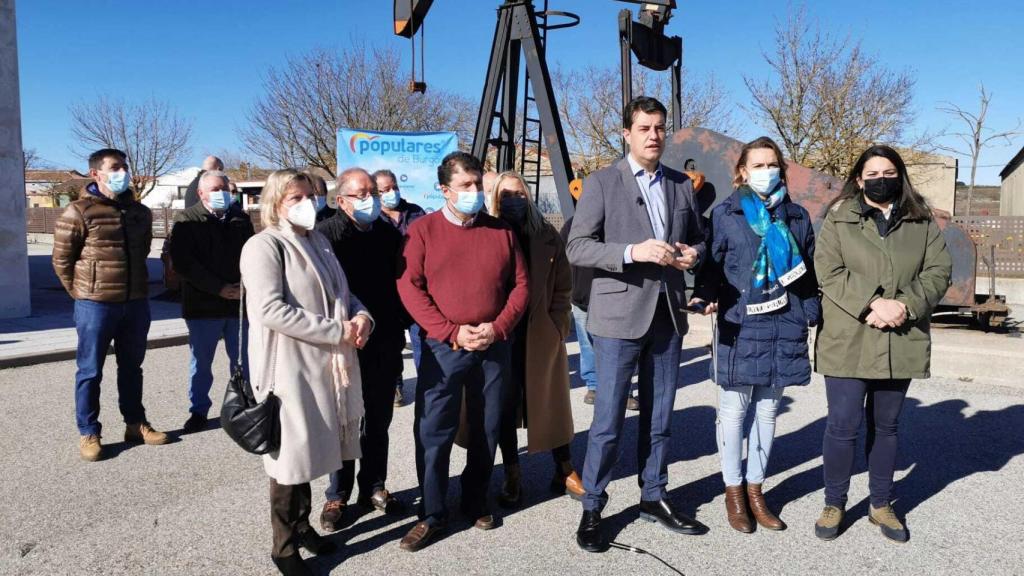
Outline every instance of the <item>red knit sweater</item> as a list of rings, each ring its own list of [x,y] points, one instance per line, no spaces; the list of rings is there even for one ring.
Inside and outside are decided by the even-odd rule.
[[[500,220],[483,213],[478,214],[473,225],[464,228],[448,221],[440,210],[418,219],[411,225],[404,251],[404,269],[398,281],[398,289],[403,304],[428,337],[440,341],[455,342],[459,326],[492,322],[498,339],[507,340],[528,306],[528,277],[524,258],[512,230]]]

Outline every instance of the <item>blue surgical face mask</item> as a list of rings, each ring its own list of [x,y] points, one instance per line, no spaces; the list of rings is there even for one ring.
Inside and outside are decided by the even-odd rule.
[[[381,210],[380,197],[371,195],[361,200],[350,200],[353,205],[353,216],[358,223],[364,226],[373,222],[379,217]]]
[[[127,169],[115,172],[109,172],[107,176],[107,187],[115,194],[120,195],[128,190],[130,183],[130,177]]]
[[[314,195],[312,199],[314,205],[315,211],[319,212],[324,209],[327,205],[327,200],[326,196]]]
[[[233,199],[229,191],[210,191],[207,196],[210,209],[215,210],[224,210],[228,208],[233,201]]]
[[[452,191],[457,195],[457,199],[454,203],[454,208],[464,215],[475,215],[484,205],[484,196],[483,192],[471,191]]]
[[[389,209],[394,209],[399,205],[401,198],[399,190],[395,189],[380,195],[382,206]]]
[[[779,168],[767,168],[765,169],[757,169],[749,171],[748,184],[751,189],[762,197],[768,196],[774,189],[780,181],[780,172]]]

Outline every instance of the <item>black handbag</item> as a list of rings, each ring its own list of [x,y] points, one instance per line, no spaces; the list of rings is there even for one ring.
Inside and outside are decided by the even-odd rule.
[[[276,451],[280,445],[280,400],[273,394],[273,381],[268,395],[262,402],[256,402],[251,384],[244,374],[242,367],[242,332],[244,328],[244,285],[240,295],[240,319],[238,360],[226,390],[220,413],[221,427],[235,443],[247,452],[260,455]],[[269,373],[273,376],[273,361]],[[276,341],[272,358],[276,355]]]

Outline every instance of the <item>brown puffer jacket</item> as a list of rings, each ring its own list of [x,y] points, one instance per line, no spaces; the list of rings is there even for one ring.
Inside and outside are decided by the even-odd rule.
[[[69,294],[75,299],[105,302],[120,302],[148,297],[148,275],[146,265],[152,238],[152,214],[149,208],[134,200],[116,201],[90,194],[87,189],[78,200],[71,203],[56,222],[52,262],[56,274]],[[95,184],[90,184],[91,189],[95,190]],[[126,197],[131,198],[131,193],[125,193]]]

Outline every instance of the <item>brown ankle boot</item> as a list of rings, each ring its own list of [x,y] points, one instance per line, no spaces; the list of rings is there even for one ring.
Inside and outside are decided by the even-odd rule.
[[[747,495],[749,502],[750,508],[758,524],[766,529],[775,530],[785,530],[786,524],[774,514],[769,509],[765,501],[761,484],[747,484]]]
[[[753,526],[747,511],[747,503],[746,494],[742,485],[736,486],[726,486],[725,492],[726,496],[725,501],[728,521],[731,527],[738,531],[745,533],[749,533],[753,532]]]

